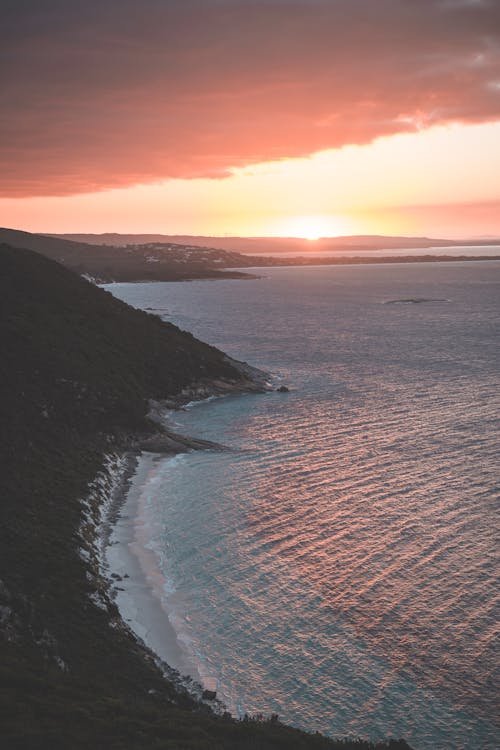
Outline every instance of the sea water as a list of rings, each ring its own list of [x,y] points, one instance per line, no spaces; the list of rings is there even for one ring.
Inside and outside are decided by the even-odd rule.
[[[277,713],[283,721],[336,736],[405,737],[416,750],[492,750],[498,746],[498,593],[498,458],[500,261],[264,269],[262,279],[109,285],[109,290],[130,304],[150,310],[234,356],[270,372],[275,385],[286,384],[291,392],[221,398],[171,415],[179,431],[228,445],[226,452],[197,451],[178,458],[153,460],[143,490],[143,521],[166,582],[165,603],[183,649],[233,713]]]

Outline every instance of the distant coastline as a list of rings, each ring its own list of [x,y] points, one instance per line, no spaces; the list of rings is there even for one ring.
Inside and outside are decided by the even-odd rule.
[[[483,261],[499,260],[500,256],[500,241],[487,241],[477,246],[481,253],[469,252],[471,243],[425,238],[377,237],[329,238],[312,242],[295,238],[206,238],[160,237],[160,241],[154,241],[148,236],[123,235],[71,235],[72,239],[63,236],[39,235],[13,229],[0,229],[0,241],[15,247],[30,249],[58,262],[95,284],[138,282],[212,280],[229,279],[242,280],[255,279],[260,270],[270,267],[401,263]]]
[[[326,251],[348,254],[354,252],[368,252],[381,250],[416,249],[420,248],[429,250],[435,247],[453,247],[482,246],[486,247],[500,245],[500,237],[470,237],[466,239],[455,240],[448,238],[436,238],[421,236],[364,235],[322,237],[313,241],[298,237],[253,237],[209,235],[202,236],[190,235],[106,233],[101,234],[83,233],[72,233],[58,234],[54,233],[45,235],[63,240],[100,246],[112,246],[119,247],[164,244],[173,244],[190,247],[213,248],[250,255],[262,255],[301,254],[313,256],[316,251],[322,253]]]

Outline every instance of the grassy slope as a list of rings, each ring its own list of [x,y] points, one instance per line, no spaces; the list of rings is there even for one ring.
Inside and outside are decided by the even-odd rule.
[[[148,314],[133,310],[52,261],[29,251],[0,246],[0,343],[2,354],[0,370],[0,460],[3,467],[0,491],[0,710],[4,746],[10,748],[318,748],[338,746],[319,736],[310,736],[277,724],[219,719],[200,708],[187,696],[179,696],[125,629],[109,626],[118,614],[112,605],[107,611],[98,608],[89,598],[96,584],[88,578],[88,565],[78,554],[81,511],[79,499],[87,494],[88,485],[102,465],[102,452],[120,448],[125,434],[151,431],[146,415],[148,398],[177,394],[186,385],[215,378],[238,381],[239,375],[218,351]],[[346,747],[368,747],[365,743]]]

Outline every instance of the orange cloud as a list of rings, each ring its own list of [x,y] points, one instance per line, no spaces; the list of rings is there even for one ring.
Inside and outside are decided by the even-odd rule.
[[[223,177],[233,168],[269,160],[308,155],[319,150],[369,142],[378,137],[453,121],[478,122],[500,119],[500,3],[491,0],[247,0],[88,0],[80,4],[54,0],[24,0],[3,11],[0,41],[2,108],[0,127],[0,196],[9,197],[74,194],[160,181],[168,178]]]

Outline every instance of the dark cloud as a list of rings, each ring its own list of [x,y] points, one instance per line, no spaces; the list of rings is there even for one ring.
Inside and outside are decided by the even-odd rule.
[[[0,83],[2,94],[0,121],[0,195],[9,196],[68,194],[156,181],[172,177],[223,176],[230,168],[265,160],[306,155],[321,149],[368,142],[379,136],[452,121],[479,122],[500,118],[500,2],[484,0],[155,0],[86,0],[82,4],[55,0],[3,1],[0,37]]]

